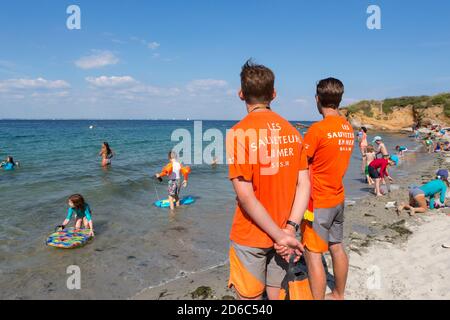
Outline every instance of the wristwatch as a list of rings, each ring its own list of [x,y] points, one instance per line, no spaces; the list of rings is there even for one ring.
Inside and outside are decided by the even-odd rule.
[[[290,220],[289,219],[286,223],[289,225],[293,226],[295,229],[295,231],[298,231],[300,227],[300,225]]]

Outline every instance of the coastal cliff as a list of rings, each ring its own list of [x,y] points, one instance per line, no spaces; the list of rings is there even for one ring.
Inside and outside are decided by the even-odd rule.
[[[397,131],[410,130],[413,125],[417,124],[422,127],[433,124],[438,124],[444,126],[450,126],[450,93],[438,94],[440,95],[430,96],[404,97],[399,98],[387,99],[381,101],[371,100],[365,100],[342,108],[341,112],[355,128],[363,126],[373,130]]]

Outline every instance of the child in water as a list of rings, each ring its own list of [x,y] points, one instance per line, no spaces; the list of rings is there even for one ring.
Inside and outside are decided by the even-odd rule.
[[[393,182],[393,178],[389,175],[388,168],[389,166],[398,165],[399,160],[397,156],[394,155],[387,158],[381,158],[373,160],[369,165],[368,170],[370,178],[375,179],[375,192],[376,196],[383,196],[380,186],[380,182],[387,178],[388,178],[390,182]]]
[[[162,181],[162,177],[168,176],[168,200],[170,205],[170,209],[174,211],[175,203],[178,207],[180,204],[180,200],[179,195],[181,187],[187,187],[188,180],[188,176],[190,172],[190,167],[183,167],[181,163],[177,159],[177,155],[174,151],[168,152],[169,163],[165,166],[159,174],[155,174],[159,181]],[[185,180],[181,183],[181,174]]]
[[[430,199],[429,208],[432,209],[436,208],[435,197],[437,195],[441,196],[439,200],[441,205],[445,205],[446,195],[447,189],[449,185],[448,179],[449,175],[448,170],[444,169],[439,169],[436,174],[436,179],[429,182],[421,187],[417,187],[410,189],[409,194],[409,204],[402,203],[397,209],[397,215],[403,210],[409,210],[411,216],[417,213],[423,213],[427,212],[428,208],[426,198],[429,197]]]
[[[398,156],[403,157],[404,153],[409,150],[406,148],[408,147],[402,146],[396,146],[395,149],[398,155]]]
[[[4,169],[5,171],[9,171],[14,170],[17,165],[17,167],[19,166],[19,162],[15,162],[13,158],[14,157],[8,156],[5,161],[0,164],[0,167]]]
[[[111,164],[111,159],[113,158],[114,154],[114,153],[107,142],[103,142],[101,150],[99,154],[102,158],[102,166],[105,167],[110,166]]]
[[[367,182],[369,185],[373,185],[374,183],[373,179],[370,177],[368,168],[370,163],[374,160],[375,160],[376,156],[375,150],[373,146],[374,145],[368,145],[366,149],[366,153],[363,156],[363,161],[365,165],[364,169]]]
[[[68,198],[68,203],[69,207],[66,219],[64,221],[61,227],[64,229],[69,224],[72,217],[75,213],[75,229],[80,229],[83,222],[85,229],[90,229],[89,236],[94,236],[94,231],[93,222],[91,216],[91,211],[89,205],[85,201],[82,195],[78,194],[74,194]]]

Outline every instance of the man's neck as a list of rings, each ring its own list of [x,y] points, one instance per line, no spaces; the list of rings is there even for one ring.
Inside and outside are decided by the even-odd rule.
[[[328,116],[340,116],[340,114],[338,110],[339,109],[327,108],[322,108],[322,114],[324,118]]]
[[[249,113],[253,112],[257,112],[264,111],[270,109],[270,104],[265,103],[261,103],[259,104],[248,104],[246,105],[248,114]]]

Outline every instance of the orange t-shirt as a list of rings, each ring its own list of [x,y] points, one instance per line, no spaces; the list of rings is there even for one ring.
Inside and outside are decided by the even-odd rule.
[[[328,116],[324,119],[314,124],[310,127],[305,136],[305,147],[308,158],[310,158],[310,168],[312,188],[312,197],[315,208],[330,208],[338,205],[345,200],[345,195],[343,179],[348,167],[352,153],[355,137],[352,126],[342,116]]]
[[[299,171],[308,169],[307,157],[303,149],[303,140],[299,132],[286,120],[274,112],[268,111],[253,112],[249,114],[229,131],[227,135],[227,154],[229,165],[229,180],[240,177],[252,182],[255,196],[265,208],[274,221],[280,228],[284,227],[289,217],[295,195]],[[231,230],[230,239],[234,242],[241,245],[258,248],[269,248],[273,246],[273,240],[261,229],[255,223],[246,213],[238,202]]]

